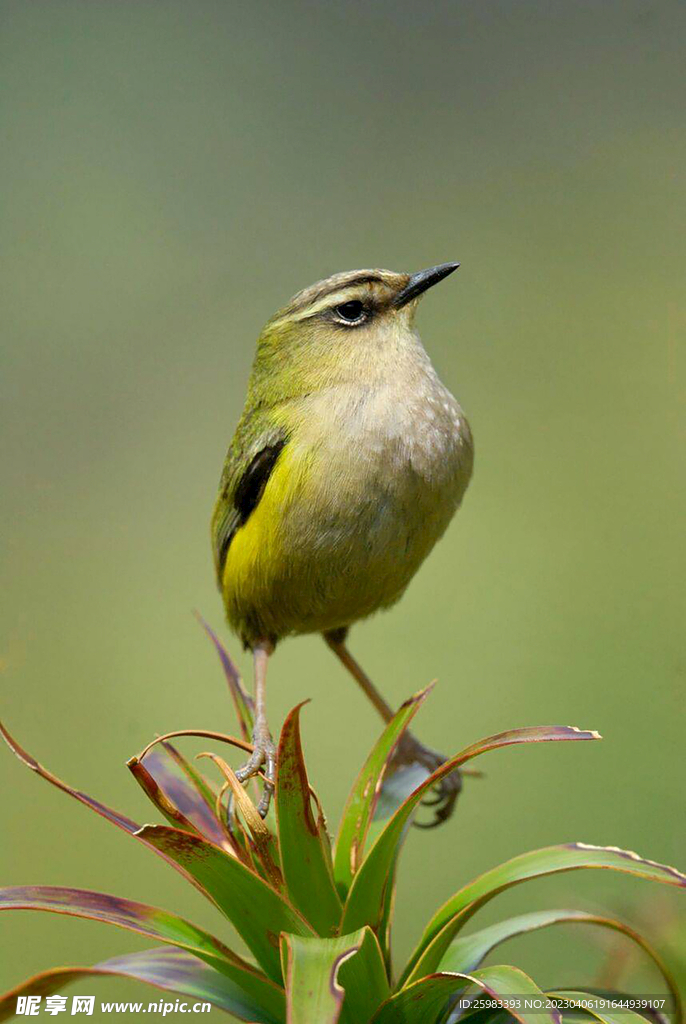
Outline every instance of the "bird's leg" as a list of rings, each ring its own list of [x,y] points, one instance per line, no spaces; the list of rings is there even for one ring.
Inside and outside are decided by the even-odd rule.
[[[267,639],[257,643],[253,648],[255,688],[255,709],[253,735],[253,752],[248,760],[235,774],[241,783],[258,774],[263,765],[266,778],[263,794],[258,807],[258,811],[262,817],[266,816],[274,789],[276,766],[276,749],[268,726],[266,710],[266,679],[268,660],[274,649],[274,644]]]
[[[329,646],[353,677],[384,720],[389,723],[395,713],[348,649],[346,642],[348,629],[344,628],[324,633],[324,638]],[[419,764],[432,774],[448,758],[424,746],[410,732],[405,732],[397,746],[392,759],[394,766],[399,767],[404,765]],[[434,807],[434,819],[429,825],[419,825],[418,827],[433,827],[440,824],[451,816],[462,786],[460,772],[456,769],[437,784],[435,796],[423,802]]]
[[[348,629],[344,628],[324,633],[324,639],[364,692],[386,723],[390,722],[394,715],[393,710],[347,648],[346,641]]]

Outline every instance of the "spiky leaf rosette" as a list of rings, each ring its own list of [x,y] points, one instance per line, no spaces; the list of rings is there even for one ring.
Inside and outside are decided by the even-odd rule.
[[[129,930],[163,945],[89,966],[56,968],[33,977],[0,998],[0,1020],[14,1014],[18,995],[48,995],[80,977],[121,976],[209,1003],[240,1020],[263,1024],[443,1024],[452,1019],[455,999],[467,1000],[479,993],[489,996],[492,1010],[461,1011],[470,1024],[487,1024],[514,1019],[534,1024],[532,1015],[512,1007],[512,996],[547,999],[541,989],[515,965],[484,965],[495,949],[533,930],[563,925],[581,925],[615,930],[641,949],[661,973],[677,1020],[681,1013],[678,990],[660,956],[636,930],[616,919],[572,910],[536,911],[467,933],[462,930],[483,905],[514,885],[559,872],[600,868],[680,887],[686,886],[684,874],[622,850],[580,843],[556,845],[515,857],[462,887],[431,917],[399,979],[391,974],[390,928],[397,862],[409,825],[431,787],[452,770],[495,749],[543,742],[596,740],[597,733],[564,726],[522,728],[487,737],[456,754],[433,774],[394,771],[393,753],[429,691],[410,697],[383,731],[353,785],[333,844],[321,808],[306,771],[300,732],[301,706],[288,715],[280,737],[274,815],[264,823],[223,755],[209,753],[201,765],[186,758],[173,740],[192,735],[244,752],[250,750],[251,704],[233,662],[214,633],[206,627],[218,652],[237,714],[240,738],[201,728],[162,735],[129,761],[129,769],[165,822],[141,825],[61,781],[38,762],[1,726],[5,740],[18,758],[41,777],[116,825],[177,870],[229,920],[243,940],[251,960],[229,948],[224,941],[174,914],[120,897],[76,889],[39,886],[10,887],[0,891],[0,910],[38,910],[95,920]],[[558,1024],[563,1015],[552,1003],[536,1014],[536,1021]],[[631,1019],[610,1008],[595,1012],[596,1019],[612,1024]],[[583,1007],[580,992],[564,989],[569,1008]]]

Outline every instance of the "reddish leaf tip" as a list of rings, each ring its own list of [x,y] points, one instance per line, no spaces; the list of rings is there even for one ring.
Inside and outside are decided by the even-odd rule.
[[[312,702],[312,698],[306,698],[293,707],[291,711],[287,717],[289,718],[299,713],[302,708],[308,704]]]
[[[434,680],[422,689],[417,691],[404,701],[403,701],[398,710],[420,703],[426,698],[436,685],[437,680]]]

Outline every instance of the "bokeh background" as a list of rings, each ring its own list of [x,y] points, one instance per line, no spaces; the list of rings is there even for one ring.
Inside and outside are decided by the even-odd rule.
[[[442,377],[462,401],[476,434],[476,473],[461,513],[398,607],[353,631],[354,651],[395,704],[436,676],[440,682],[418,726],[424,740],[447,752],[504,727],[559,722],[598,728],[603,744],[511,750],[484,759],[485,781],[469,781],[456,818],[439,832],[411,834],[402,869],[396,936],[399,954],[407,952],[433,907],[476,873],[529,848],[572,839],[635,848],[654,859],[684,865],[683,475],[678,343],[685,330],[686,6],[673,0],[450,0],[139,3],[4,0],[0,6],[2,310],[2,713],[21,741],[55,772],[136,817],[150,817],[124,762],[158,731],[187,727],[231,728],[231,711],[214,654],[191,614],[196,607],[218,628],[223,618],[211,568],[208,521],[224,453],[240,410],[256,337],[266,317],[297,289],[336,270],[375,266],[410,270],[458,258],[463,268],[424,302],[418,324]],[[33,776],[6,752],[2,757],[2,882],[88,886],[167,906],[227,936],[229,930],[187,885],[146,851]],[[335,822],[349,785],[379,728],[372,712],[317,637],[284,643],[269,678],[272,723],[308,696],[303,737],[312,775]],[[20,914],[0,920],[2,987],[53,963],[84,963],[143,946],[133,935],[50,915]],[[647,883],[592,872],[546,880],[502,896],[481,918],[574,901],[581,906],[673,921],[676,902]],[[607,951],[588,931],[539,935],[505,952],[545,985],[593,977]],[[100,980],[90,986],[101,998],[156,998],[141,986]]]

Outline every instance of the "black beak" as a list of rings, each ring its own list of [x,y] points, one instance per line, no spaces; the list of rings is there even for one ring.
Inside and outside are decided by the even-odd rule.
[[[407,284],[395,297],[393,304],[396,308],[400,308],[454,272],[460,265],[459,263],[451,262],[429,268],[416,273],[411,276]]]

